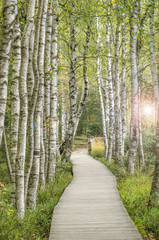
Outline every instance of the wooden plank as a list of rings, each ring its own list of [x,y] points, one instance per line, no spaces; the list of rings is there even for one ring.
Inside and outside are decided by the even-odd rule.
[[[74,145],[87,145],[89,143],[85,142],[87,143],[74,143]]]
[[[76,137],[73,139],[78,140],[84,140],[88,141],[88,138],[83,138],[77,137],[79,138]]]
[[[121,240],[140,240],[142,239],[134,224],[130,218],[125,208],[124,207],[117,190],[117,185],[115,177],[112,174],[103,164],[93,159],[91,156],[87,155],[87,150],[80,150],[73,153],[72,156],[74,178],[71,184],[67,188],[61,198],[54,211],[49,240]]]

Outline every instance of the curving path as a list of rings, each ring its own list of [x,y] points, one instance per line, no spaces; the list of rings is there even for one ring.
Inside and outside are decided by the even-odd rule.
[[[89,156],[86,152],[80,150],[73,153],[72,156],[74,178],[71,184],[66,189],[54,210],[49,240],[140,240],[142,239],[134,224],[127,213],[119,196],[117,189],[116,179],[108,169],[101,163]]]

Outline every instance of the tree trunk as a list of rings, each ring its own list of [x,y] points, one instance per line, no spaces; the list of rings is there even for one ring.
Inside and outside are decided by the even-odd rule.
[[[16,20],[16,10],[17,0],[9,0],[5,1],[5,0],[3,2],[3,13],[2,11],[3,17],[2,34],[1,38],[0,47],[0,67],[1,71],[0,76],[0,146],[1,144],[3,134],[4,122],[4,121],[6,109],[7,93],[8,83],[9,63],[10,61],[11,41],[12,43],[14,25]]]
[[[27,126],[28,132],[28,145],[29,151],[27,151],[26,162],[25,181],[25,203],[27,199],[28,189],[28,187],[29,179],[32,167],[34,150],[34,133],[36,129],[35,123],[34,120],[35,109],[37,101],[38,92],[39,86],[39,76],[38,61],[38,57],[40,33],[40,27],[42,11],[42,4],[39,4],[38,7],[37,12],[38,10],[38,14],[35,20],[35,27],[33,25],[33,27],[32,32],[34,28],[35,28],[35,30],[34,43],[29,43],[31,44],[29,45],[34,44],[32,63],[33,67],[34,79],[34,86],[30,104],[29,108],[28,121],[28,128]],[[30,41],[34,40],[32,39],[34,38],[30,38]]]
[[[65,141],[66,131],[66,115],[65,104],[64,91],[63,86],[63,82],[61,82],[61,92],[62,90],[61,95],[61,142],[63,143]]]
[[[125,30],[125,23],[122,23],[122,68],[121,85],[121,113],[122,129],[122,141],[121,152],[121,156],[124,156],[124,146],[126,134],[127,129],[126,126],[126,74],[125,59],[126,47]]]
[[[62,159],[65,163],[66,162],[70,160],[73,145],[74,135],[74,131],[76,123],[76,91],[76,57],[76,39],[75,22],[75,12],[74,5],[72,2],[72,9],[70,15],[70,22],[71,20],[70,27],[70,40],[71,58],[70,71],[69,90],[70,110],[70,116],[67,130],[66,134],[64,152],[63,150]]]
[[[139,108],[138,112],[139,116],[139,141],[138,139],[139,143],[138,147],[139,155],[139,166],[141,170],[144,170],[145,164],[144,155],[143,148],[142,133],[141,117],[141,96],[140,85],[138,90],[139,100]]]
[[[92,21],[91,20],[87,27],[86,37],[86,41],[84,46],[83,61],[83,71],[84,87],[83,92],[79,106],[77,114],[77,118],[74,131],[74,136],[75,136],[77,129],[80,118],[83,112],[84,106],[85,106],[88,94],[88,86],[89,82],[88,84],[87,68],[87,57],[89,45],[90,39],[90,30],[92,29],[90,29]]]
[[[43,122],[41,123],[41,116],[43,112],[44,92],[44,63],[45,43],[45,35],[46,31],[45,30],[46,24],[46,20],[48,4],[48,0],[41,0],[43,1],[39,1],[39,4],[43,6],[40,30],[39,50],[38,63],[39,79],[39,83],[38,96],[35,111],[34,121],[35,125],[34,138],[34,148],[33,161],[32,168],[29,181],[28,190],[28,196],[27,200],[28,206],[35,209],[36,207],[36,202],[38,186],[39,181],[40,165],[40,151],[41,143],[40,141],[41,137],[40,132],[41,134],[41,125]]]
[[[29,61],[28,70],[27,83],[28,99],[28,106],[31,106],[32,104],[32,98],[34,87],[34,78],[33,63],[33,54],[34,48],[35,32],[35,26],[33,26],[31,33],[29,47]]]
[[[137,54],[136,50],[137,44],[137,28],[138,8],[138,1],[136,0],[133,4],[133,9],[130,18],[130,28],[131,26],[130,35],[130,42],[131,48],[130,52],[131,66],[131,118],[130,137],[130,143],[128,161],[128,169],[129,173],[133,174],[134,172],[135,161],[137,152],[138,140],[138,82],[137,73],[138,75],[137,68]]]
[[[105,112],[106,127],[107,131],[107,136],[109,136],[109,115],[110,117],[109,109],[110,111],[109,106],[109,83],[107,79],[106,79],[103,87],[104,93]]]
[[[43,134],[44,136],[43,130],[44,132],[43,125],[43,116],[41,113],[41,122],[40,137],[40,188],[43,189],[44,189],[45,185],[45,152],[44,139]]]
[[[120,87],[119,70],[119,56],[120,38],[120,24],[121,23],[117,22],[116,30],[116,34],[115,51],[115,109],[114,107],[115,111],[115,159],[116,163],[118,163],[120,158],[121,148],[121,120],[120,103]]]
[[[109,20],[107,24],[107,52],[108,50],[107,57],[107,67],[108,75],[109,93],[109,137],[108,154],[108,160],[110,163],[112,156],[113,147],[114,137],[114,94],[113,87],[112,70],[112,62],[111,45],[111,41],[110,32],[111,28],[110,23],[110,19]],[[109,19],[110,17],[109,15]]]
[[[100,102],[101,112],[102,118],[103,132],[104,144],[105,148],[105,152],[104,157],[107,158],[108,149],[107,136],[106,122],[105,113],[104,105],[103,100],[101,84],[100,71],[100,59],[99,55],[100,47],[100,39],[99,26],[98,15],[96,18],[97,34],[97,76],[98,90]]]
[[[9,154],[7,142],[5,131],[5,128],[3,131],[3,135],[5,148],[6,158],[8,170],[11,182],[13,182],[13,173],[11,164]]]
[[[52,4],[49,0],[48,7],[47,20],[46,33],[46,37],[45,56],[45,90],[44,109],[44,121],[46,128],[44,129],[45,141],[45,173],[47,172],[48,166],[49,148],[49,127],[50,109],[50,90],[51,72],[51,45],[52,27]]]
[[[34,16],[35,4],[35,0],[30,0],[29,3],[28,7],[27,20],[22,41],[22,56],[20,74],[20,109],[21,117],[19,123],[19,131],[18,146],[17,150],[16,167],[16,199],[17,213],[19,217],[23,218],[24,216],[25,209],[24,192],[24,164],[25,162],[26,144],[27,120],[28,116],[28,108],[27,87],[27,74],[28,70],[29,52],[29,42],[31,31],[33,27]]]
[[[50,110],[49,129],[49,156],[48,161],[49,159],[48,166],[48,180],[51,181],[54,179],[55,173],[56,164],[57,152],[57,141],[58,121],[58,75],[57,71],[58,51],[58,0],[55,0],[53,5],[55,10],[53,13],[52,32],[52,57],[51,55],[52,61],[52,68],[53,70],[52,79],[50,83]]]
[[[15,206],[15,189],[16,185],[15,172],[15,167],[17,151],[18,138],[19,118],[20,107],[19,88],[20,66],[21,66],[21,41],[20,28],[18,16],[16,20],[13,36],[12,49],[12,56],[13,66],[12,71],[11,90],[11,119],[10,138],[11,145],[10,150],[10,158],[12,166],[12,202]],[[18,8],[15,13],[18,14]]]

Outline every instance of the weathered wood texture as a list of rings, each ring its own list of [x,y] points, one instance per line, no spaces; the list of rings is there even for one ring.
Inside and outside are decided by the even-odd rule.
[[[50,236],[49,240],[125,240],[140,240],[142,239],[135,226],[124,207],[117,190],[117,186],[115,177],[111,173],[103,164],[95,160],[90,156],[80,150],[73,153],[72,156],[74,178],[71,184],[68,186],[54,210]]]

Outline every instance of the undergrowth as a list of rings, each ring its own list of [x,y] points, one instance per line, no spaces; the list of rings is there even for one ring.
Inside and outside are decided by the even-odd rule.
[[[108,168],[116,177],[118,185],[118,190],[123,203],[132,219],[137,227],[143,238],[149,240],[159,240],[159,208],[151,207],[149,203],[150,199],[150,193],[152,181],[153,173],[153,169],[152,165],[148,165],[148,166],[145,172],[141,172],[140,170],[136,170],[135,174],[132,176],[127,172],[126,163],[126,156],[121,161],[119,165],[116,165],[114,160],[110,163],[105,161],[104,154],[104,145],[95,145],[93,149],[93,157],[105,164]]]
[[[102,158],[104,155],[105,150],[104,145],[104,144],[103,140],[99,139],[98,141],[98,139],[94,141],[92,145],[92,155],[95,159],[95,157]]]
[[[144,239],[154,239],[158,240],[159,238],[159,209],[150,207],[149,205],[151,185],[152,183],[152,169],[148,171],[148,170],[144,173],[139,172],[141,171],[136,171],[133,177],[127,171],[125,166],[121,166],[117,165],[112,161],[112,163],[110,163],[106,162],[105,158],[96,158],[100,161],[105,164],[108,168],[116,177],[118,185],[118,189],[119,193],[124,205],[126,208],[130,216],[134,222],[138,229]]]
[[[9,202],[10,198],[11,188],[10,186],[5,186],[2,182],[0,185],[0,240],[35,240],[33,239],[39,240],[44,239],[44,240],[48,239],[50,230],[51,223],[53,212],[55,206],[58,202],[60,197],[65,189],[72,180],[72,167],[71,163],[67,163],[58,165],[56,176],[54,181],[48,184],[44,190],[40,190],[38,194],[36,210],[32,210],[26,209],[25,219],[21,220],[17,218],[15,210]]]

